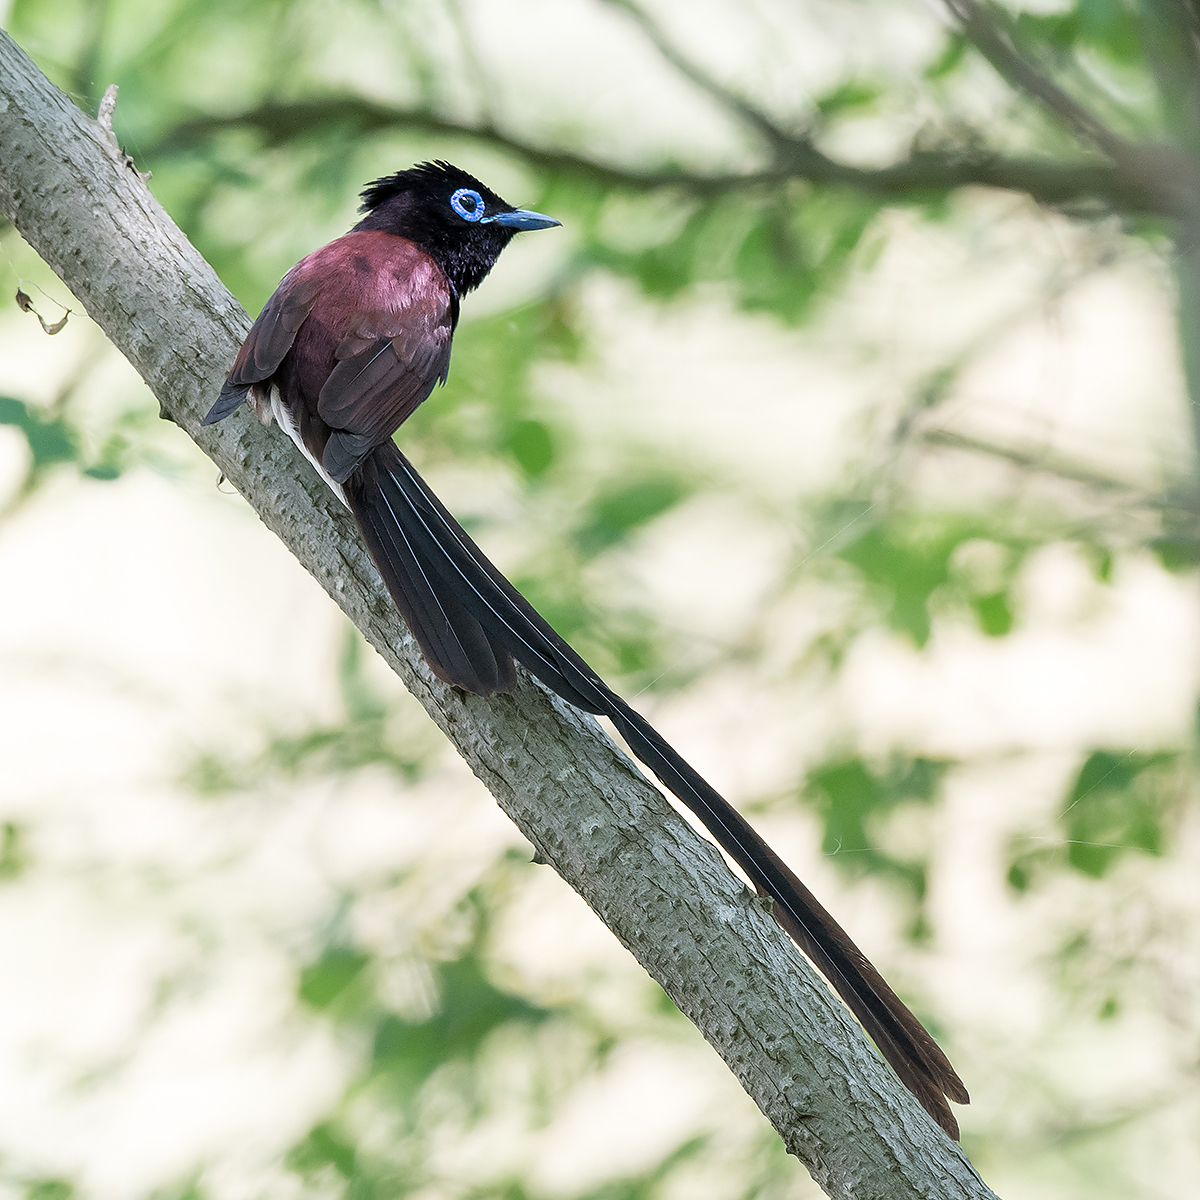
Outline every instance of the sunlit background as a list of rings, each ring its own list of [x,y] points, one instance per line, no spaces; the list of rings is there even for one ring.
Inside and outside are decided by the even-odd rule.
[[[464,311],[450,380],[399,434],[444,499],[546,616],[766,833],[939,1036],[974,1097],[960,1114],[966,1151],[1004,1200],[1188,1196],[1200,1171],[1200,828],[1195,813],[1194,736],[1200,661],[1193,442],[1167,225],[1078,197],[1056,211],[1021,192],[925,185],[887,197],[769,174],[770,123],[869,173],[918,151],[952,164],[956,146],[1077,163],[1083,152],[917,0],[657,0],[640,10],[603,0],[13,0],[2,25],[86,111],[117,82],[116,131],[161,201],[253,314],[291,263],[351,225],[362,183],[428,157],[451,158],[515,203],[556,214],[564,228],[517,241]],[[719,1060],[572,892],[546,869],[342,615],[154,402],[136,375],[12,228],[2,227],[0,337],[0,1196],[33,1200],[238,1200],[261,1197],[757,1200],[820,1195]],[[1063,78],[1127,133],[1158,138],[1172,116],[1154,91],[1135,5],[1046,2],[1023,13],[1017,27]],[[53,337],[12,301],[19,284],[48,325],[71,315]]]

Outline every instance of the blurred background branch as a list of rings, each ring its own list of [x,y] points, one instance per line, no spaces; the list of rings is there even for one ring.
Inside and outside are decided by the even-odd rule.
[[[1067,164],[970,151],[917,150],[900,162],[874,170],[834,161],[805,139],[788,138],[770,167],[738,173],[709,173],[676,169],[640,170],[598,160],[579,153],[531,142],[487,123],[460,122],[423,109],[397,109],[356,97],[332,95],[308,101],[268,103],[244,112],[200,117],[183,121],[147,153],[148,160],[195,149],[225,131],[243,129],[261,132],[267,145],[284,145],[299,139],[318,138],[332,130],[350,130],[356,137],[389,132],[469,139],[512,154],[532,168],[607,186],[640,192],[679,188],[708,198],[741,191],[773,190],[790,181],[849,187],[880,197],[922,196],[974,185],[1021,192],[1049,205],[1100,202],[1136,214],[1173,216],[1176,210],[1147,180],[1130,179],[1112,166],[1094,162]]]
[[[946,7],[959,23],[966,38],[1015,90],[1045,106],[1082,140],[1091,144],[1116,162],[1127,161],[1134,148],[1129,141],[1113,132],[1103,121],[1035,66],[1015,45],[1012,31],[1002,23],[1001,9],[972,0],[946,0]]]

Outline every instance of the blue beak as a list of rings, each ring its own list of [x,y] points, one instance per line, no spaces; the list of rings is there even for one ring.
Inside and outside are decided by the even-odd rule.
[[[551,217],[529,210],[518,209],[513,211],[484,217],[480,223],[493,223],[520,231],[531,231],[562,225],[559,221]]]

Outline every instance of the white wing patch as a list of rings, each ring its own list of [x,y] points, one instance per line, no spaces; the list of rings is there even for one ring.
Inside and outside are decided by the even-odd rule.
[[[343,486],[332,479],[317,459],[312,455],[302,439],[298,428],[291,414],[283,403],[278,388],[271,387],[271,411],[279,427],[285,431],[337,497],[348,509],[350,508]]]

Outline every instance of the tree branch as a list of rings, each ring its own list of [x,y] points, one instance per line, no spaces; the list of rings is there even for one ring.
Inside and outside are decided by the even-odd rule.
[[[1171,145],[1138,143],[1118,135],[1097,116],[1044,73],[1019,50],[1008,31],[994,15],[991,4],[977,0],[943,0],[964,35],[1011,86],[1049,110],[1083,142],[1101,151],[1111,160],[1130,187],[1159,195],[1158,206],[1182,217],[1195,212],[1200,198],[1200,172],[1194,162]]]
[[[944,428],[934,428],[920,432],[917,437],[924,444],[974,453],[1000,459],[1028,471],[1051,476],[1115,495],[1121,499],[1123,512],[1133,508],[1153,512],[1175,513],[1194,519],[1198,505],[1197,497],[1188,491],[1168,491],[1149,493],[1135,484],[1103,473],[1090,467],[1042,449],[1028,449],[996,443]]]
[[[707,71],[686,57],[670,40],[660,25],[632,0],[603,0],[609,6],[622,10],[636,23],[664,60],[698,88],[712,98],[760,135],[778,159],[787,160],[798,146],[807,147],[806,141],[795,137],[782,128],[767,114],[721,83]]]
[[[1131,144],[1108,128],[1097,116],[1068,94],[1020,53],[1006,30],[1001,26],[986,6],[975,0],[945,0],[946,5],[968,39],[1004,78],[1016,89],[1037,100],[1056,115],[1078,136],[1112,158],[1119,159]]]
[[[526,679],[514,694],[488,699],[463,694],[434,679],[382,587],[351,519],[285,437],[244,415],[205,429],[199,424],[249,324],[244,312],[93,121],[53,87],[5,34],[0,32],[0,209],[60,276],[152,388],[166,415],[193,438],[392,666],[547,863],[575,888],[699,1028],[829,1196],[977,1200],[993,1197],[957,1146],[931,1121],[870,1048],[862,1034],[759,902],[590,719]]]
[[[397,130],[479,141],[509,153],[533,168],[635,193],[677,187],[702,196],[777,187],[791,180],[855,189],[871,195],[910,201],[974,185],[1023,193],[1044,205],[1101,204],[1124,213],[1174,217],[1181,208],[1153,182],[1130,177],[1110,163],[1097,160],[1064,164],[1044,158],[1016,158],[972,151],[920,150],[890,166],[872,169],[837,162],[798,138],[793,146],[805,146],[804,154],[794,150],[786,160],[754,172],[709,174],[678,169],[638,171],[561,149],[548,148],[490,125],[459,122],[422,108],[400,109],[355,96],[333,95],[308,100],[268,103],[240,112],[199,116],[180,122],[147,151],[147,160],[184,151],[228,129],[255,129],[272,145],[317,135],[336,127],[347,137]]]

